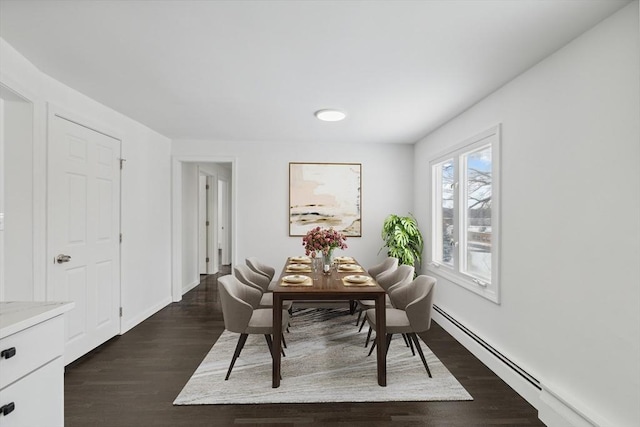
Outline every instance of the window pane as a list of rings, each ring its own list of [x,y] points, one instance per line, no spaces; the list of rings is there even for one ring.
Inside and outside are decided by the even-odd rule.
[[[465,249],[466,255],[465,272],[473,276],[488,282],[491,282],[491,229],[492,171],[491,146],[464,155],[465,175],[465,222],[466,230]]]
[[[454,215],[454,193],[453,189],[454,177],[454,164],[452,159],[439,164],[434,168],[435,176],[436,188],[434,188],[436,196],[434,201],[435,211],[435,224],[434,228],[436,235],[434,238],[434,260],[443,264],[453,266],[452,242],[453,240],[454,225],[453,221]]]

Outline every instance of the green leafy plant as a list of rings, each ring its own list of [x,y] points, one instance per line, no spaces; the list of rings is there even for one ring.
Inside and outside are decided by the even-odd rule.
[[[381,250],[386,247],[388,256],[398,258],[400,264],[404,264],[414,266],[417,270],[421,263],[424,242],[416,220],[412,215],[404,217],[392,214],[385,219],[383,226],[381,235],[385,243]]]

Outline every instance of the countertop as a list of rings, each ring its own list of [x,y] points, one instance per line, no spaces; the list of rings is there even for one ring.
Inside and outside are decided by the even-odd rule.
[[[72,309],[76,305],[72,302],[0,302],[0,339],[8,336],[64,313]]]

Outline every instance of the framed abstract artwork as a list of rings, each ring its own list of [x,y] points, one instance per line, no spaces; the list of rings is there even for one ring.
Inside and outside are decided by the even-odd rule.
[[[361,163],[304,163],[290,162],[289,167],[289,236],[303,236],[311,229],[318,226],[325,228],[333,228],[343,233],[347,236],[361,237]]]

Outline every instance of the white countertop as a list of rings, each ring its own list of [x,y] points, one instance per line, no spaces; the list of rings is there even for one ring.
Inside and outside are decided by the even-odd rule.
[[[72,302],[0,302],[0,339],[30,327],[54,317],[60,315],[73,308],[75,304]]]

